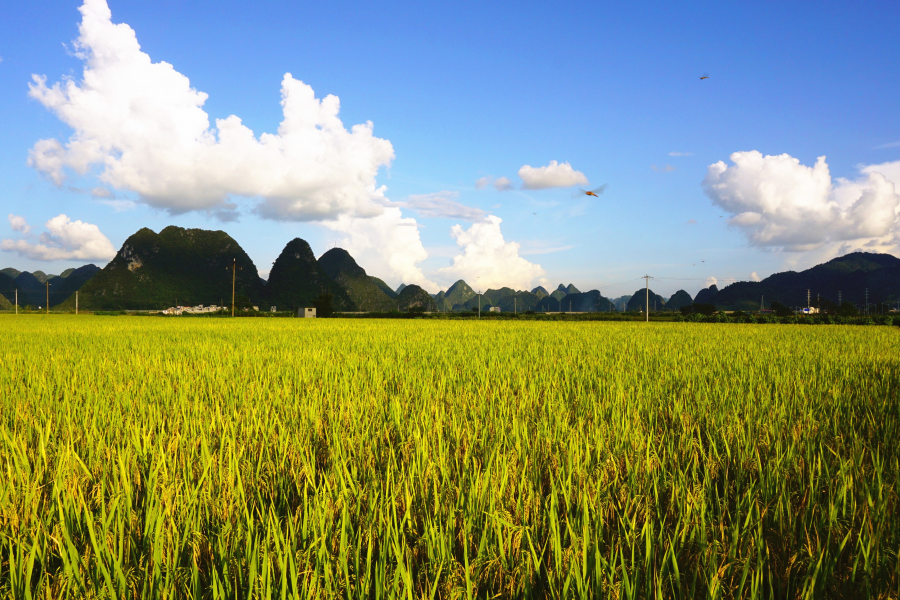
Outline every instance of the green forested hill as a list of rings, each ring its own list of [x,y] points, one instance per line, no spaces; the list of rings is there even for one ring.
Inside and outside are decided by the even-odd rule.
[[[389,287],[383,280],[379,278],[374,276],[369,276],[372,280],[389,298],[394,299],[398,297],[398,293]]]
[[[858,252],[839,257],[801,272],[789,271],[772,275],[758,282],[738,282],[727,286],[713,294],[700,292],[706,300],[721,309],[757,310],[762,300],[767,308],[776,300],[788,306],[806,306],[808,290],[813,306],[817,297],[836,303],[840,297],[842,301],[864,306],[867,289],[869,304],[900,300],[900,259],[888,254],[866,253]]]
[[[587,292],[577,292],[557,298],[550,296],[540,299],[533,310],[537,312],[614,312],[614,307],[611,306],[612,301],[602,296],[601,292],[597,290],[591,290]]]
[[[100,268],[93,264],[89,264],[78,268],[68,269],[59,276],[54,277],[49,280],[50,284],[50,301],[51,307],[61,304],[78,291],[100,271]]]
[[[531,291],[532,294],[536,295],[539,299],[548,296],[549,294],[546,289],[542,286],[538,286],[532,290]]]
[[[451,308],[455,305],[461,305],[466,303],[467,301],[476,296],[476,291],[463,280],[458,280],[452,285],[448,289],[445,295],[445,299],[449,303]]]
[[[280,310],[295,310],[299,307],[310,306],[315,299],[324,294],[330,294],[334,297],[332,303],[335,310],[356,311],[356,306],[344,288],[330,278],[318,263],[308,243],[300,238],[295,238],[287,244],[275,262],[270,272],[266,289],[268,300]]]
[[[113,260],[81,288],[79,295],[80,308],[95,310],[148,309],[161,309],[177,304],[186,305],[230,303],[232,287],[232,263],[236,260],[236,293],[252,304],[264,302],[265,291],[253,262],[236,241],[223,231],[211,231],[168,226],[158,234],[147,228],[143,228],[127,239]],[[74,298],[70,296],[63,304],[63,308],[74,308]]]
[[[633,294],[626,307],[626,311],[631,312],[641,312],[646,309],[648,294],[646,288],[638,290]],[[651,289],[649,292],[649,312],[669,310],[666,306],[665,302],[661,296],[655,293]]]
[[[336,283],[342,287],[358,311],[368,311],[385,312],[396,310],[398,304],[383,291],[373,278],[368,276],[363,268],[359,266],[353,258],[346,250],[339,248],[333,248],[322,255],[317,261],[320,268]]]
[[[411,309],[419,309],[428,312],[434,312],[438,310],[432,297],[427,291],[416,285],[406,285],[401,291],[397,299],[400,311],[407,311]]]
[[[666,303],[666,308],[677,311],[682,307],[691,305],[693,301],[690,295],[684,290],[679,290],[674,294],[672,295]]]

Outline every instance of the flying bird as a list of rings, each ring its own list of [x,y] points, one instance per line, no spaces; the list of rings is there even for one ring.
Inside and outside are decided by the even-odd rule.
[[[709,77],[708,73],[703,73],[705,74],[698,79],[702,80],[710,78]]]
[[[579,188],[577,195],[584,195],[596,197],[599,197],[599,195],[603,194],[608,185],[609,184],[605,184],[593,190],[586,190]]]

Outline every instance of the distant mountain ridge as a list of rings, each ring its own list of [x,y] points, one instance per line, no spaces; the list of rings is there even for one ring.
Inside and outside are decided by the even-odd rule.
[[[48,294],[51,307],[59,305],[64,302],[77,291],[101,269],[95,265],[89,264],[81,267],[67,269],[59,275],[47,275],[41,271],[29,272],[23,272],[10,268],[3,269],[0,273],[0,293],[7,302],[16,303],[16,291],[18,291],[18,306],[46,307]]]
[[[411,305],[449,312],[498,307],[504,312],[645,310],[646,289],[614,299],[603,297],[597,289],[582,293],[572,284],[560,284],[550,293],[541,285],[529,291],[509,288],[489,289],[479,294],[462,279],[425,301],[421,287],[401,283],[394,291],[381,279],[368,274],[345,249],[333,248],[316,260],[308,243],[298,237],[290,241],[274,263],[267,281],[260,278],[253,262],[236,241],[225,232],[169,226],[157,233],[145,227],[129,237],[111,262],[101,270],[95,264],[67,269],[58,275],[7,268],[0,270],[0,309],[18,298],[19,306],[45,306],[49,281],[50,305],[74,309],[74,292],[78,290],[80,307],[87,310],[159,309],[174,305],[231,304],[232,264],[236,264],[235,285],[239,305],[277,306],[282,311],[310,304],[323,294],[331,294],[335,310],[389,311]],[[758,282],[736,282],[719,289],[716,284],[699,291],[693,299],[682,289],[666,299],[650,290],[651,311],[673,311],[697,303],[712,304],[724,310],[754,310],[777,301],[790,306],[806,306],[807,292],[813,306],[817,299],[864,304],[867,290],[869,304],[900,300],[900,258],[885,254],[855,252],[799,272],[776,273]]]
[[[801,272],[788,271],[774,274],[758,282],[735,282],[720,290],[714,285],[699,292],[693,301],[711,303],[724,310],[758,310],[762,302],[767,309],[774,300],[788,306],[806,306],[809,292],[810,304],[815,305],[817,298],[837,303],[838,299],[861,306],[865,304],[867,291],[869,304],[900,300],[900,258],[887,254],[856,252],[839,257]]]

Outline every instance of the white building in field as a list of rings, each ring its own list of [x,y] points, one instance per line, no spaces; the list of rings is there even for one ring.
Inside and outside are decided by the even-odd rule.
[[[303,308],[298,308],[298,317],[309,318],[316,318],[316,308],[312,307],[307,307]]]

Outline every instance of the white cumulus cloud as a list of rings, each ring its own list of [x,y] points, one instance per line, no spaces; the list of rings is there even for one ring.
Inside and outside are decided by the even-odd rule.
[[[14,231],[25,233],[27,234],[30,230],[30,227],[27,222],[25,218],[21,216],[14,215],[10,213],[8,217],[11,227]]]
[[[476,189],[483,189],[490,185],[491,185],[498,191],[508,191],[513,189],[513,184],[511,180],[506,177],[500,177],[495,179],[493,176],[484,176],[475,181],[475,185]]]
[[[32,243],[26,240],[16,240],[6,239],[0,242],[0,250],[17,253],[21,256],[35,260],[51,261],[56,260],[110,260],[116,255],[116,251],[109,239],[104,235],[96,225],[77,220],[73,222],[66,214],[61,214],[45,222],[46,232],[41,234],[39,243]]]
[[[451,280],[464,279],[472,286],[482,290],[507,286],[516,289],[531,289],[534,281],[545,274],[540,265],[530,262],[518,255],[520,247],[518,243],[505,241],[500,228],[501,219],[491,214],[483,222],[473,223],[467,230],[458,225],[451,227],[451,234],[464,252],[454,257],[452,266],[443,268],[437,271]]]
[[[582,173],[573,169],[568,162],[562,163],[553,160],[546,166],[540,167],[522,166],[517,173],[523,181],[523,188],[528,189],[542,189],[560,187],[569,187],[577,185],[587,185],[588,181],[587,177]]]
[[[513,189],[513,184],[511,180],[506,177],[498,177],[493,183],[494,188],[498,191],[508,191]]]
[[[886,246],[893,243],[900,207],[900,198],[895,183],[900,181],[900,162],[862,167],[859,179],[851,180],[840,178],[833,180],[824,156],[819,158],[813,167],[802,165],[799,160],[789,155],[765,156],[756,151],[734,153],[729,157],[734,164],[728,167],[723,161],[710,165],[703,183],[704,190],[714,203],[732,214],[729,223],[742,229],[752,245],[763,247],[780,247],[788,250],[803,251],[813,250],[845,241],[876,241],[874,246]]]
[[[55,139],[39,140],[30,151],[30,164],[61,186],[68,168],[81,174],[97,168],[101,180],[112,188],[137,192],[144,203],[176,213],[220,210],[232,196],[259,200],[255,211],[265,218],[281,220],[330,220],[342,215],[374,216],[381,215],[383,190],[376,185],[377,171],[389,165],[395,155],[390,141],[374,137],[372,122],[345,128],[338,116],[340,101],[333,94],[319,100],[310,86],[286,73],[281,83],[281,102],[284,117],[277,132],[257,136],[234,115],[216,120],[213,128],[203,107],[208,95],[191,87],[190,80],[165,61],[155,63],[141,50],[134,30],[126,24],[113,24],[106,0],[84,0],[75,54],[85,62],[81,81],[70,79],[48,86],[45,77],[34,75],[30,94],[75,131],[64,144]]]
[[[755,271],[751,273],[751,280],[755,282],[757,282],[761,281],[761,279],[759,275]]]
[[[408,284],[415,284],[432,293],[439,291],[439,286],[426,278],[418,264],[428,257],[421,241],[415,219],[402,217],[399,207],[386,207],[380,216],[369,218],[359,218],[343,215],[335,220],[322,223],[328,228],[346,234],[346,238],[341,239],[338,244],[352,255],[368,274]]]
[[[484,219],[486,213],[482,209],[466,206],[454,200],[459,196],[458,192],[446,191],[436,192],[436,193],[420,195],[410,195],[406,201],[395,203],[404,207],[414,209],[421,217],[432,218],[453,218],[472,222]]]
[[[717,285],[718,281],[717,277],[711,276],[706,279],[704,286],[705,287],[707,288],[713,285]]]

